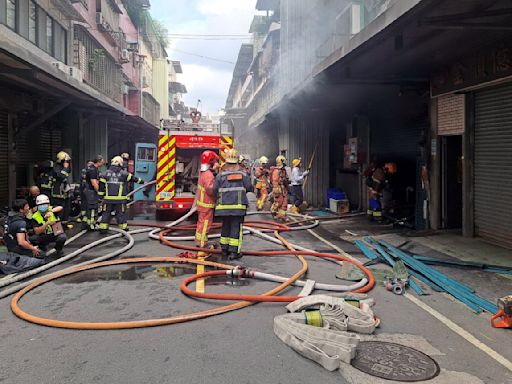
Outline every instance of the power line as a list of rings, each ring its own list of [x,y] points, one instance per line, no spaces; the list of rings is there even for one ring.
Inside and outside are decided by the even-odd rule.
[[[198,57],[209,60],[226,63],[233,64],[234,66],[235,62],[217,58],[212,57],[198,54],[180,50],[181,49],[174,48],[170,48],[170,50],[174,50],[174,51],[192,56]]]

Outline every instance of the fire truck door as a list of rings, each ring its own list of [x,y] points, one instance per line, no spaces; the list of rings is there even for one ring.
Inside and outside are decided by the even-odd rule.
[[[135,169],[135,177],[139,177],[147,182],[155,180],[157,171],[157,147],[155,144],[147,143],[137,143],[136,146]],[[155,185],[152,185],[135,193],[134,201],[155,201]],[[138,184],[134,187],[137,188]]]

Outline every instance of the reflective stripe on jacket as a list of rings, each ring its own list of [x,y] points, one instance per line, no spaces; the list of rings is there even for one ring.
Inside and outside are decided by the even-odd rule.
[[[245,172],[238,170],[233,171],[225,171],[216,176],[213,189],[214,193],[217,195],[217,199],[215,209],[215,214],[218,216],[244,216],[246,212],[249,202],[247,196],[247,192],[253,189],[252,188],[250,180]]]
[[[271,180],[272,188],[276,190],[279,190],[278,194],[283,194],[287,192],[288,190],[288,182],[289,184],[287,173],[285,168],[284,167],[280,169],[276,167],[272,171],[271,176]]]
[[[196,202],[198,211],[203,211],[215,208],[215,195],[213,189],[215,178],[211,170],[206,170],[208,171],[201,172],[200,177],[198,182],[198,186],[196,194]]]
[[[127,196],[128,192],[128,182],[133,181],[140,184],[143,183],[142,179],[135,177],[130,173],[118,166],[111,166],[100,179],[100,195],[102,195],[105,202],[112,203],[126,203],[128,199]]]
[[[39,225],[40,226],[44,225],[46,222],[50,221],[57,222],[59,221],[57,217],[55,216],[53,212],[52,212],[50,217],[47,220],[44,216],[40,211],[36,211],[32,216],[32,220],[36,221]],[[52,234],[53,230],[51,226],[48,226],[45,231],[46,234]],[[50,205],[49,210],[50,211],[52,207]]]
[[[53,198],[58,198],[63,199],[68,198],[68,193],[70,189],[69,183],[70,169],[64,168],[62,164],[56,163],[53,169],[51,174],[52,178],[52,192],[51,194]]]

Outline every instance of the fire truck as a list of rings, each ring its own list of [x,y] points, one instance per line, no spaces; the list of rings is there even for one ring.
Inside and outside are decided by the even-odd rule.
[[[190,210],[194,201],[199,175],[201,153],[206,150],[212,150],[218,153],[222,164],[225,159],[226,152],[233,147],[233,139],[227,124],[202,122],[195,121],[190,123],[179,120],[174,121],[166,120],[162,124],[159,136],[157,151],[156,182],[155,190],[156,210],[157,217],[161,216],[167,211],[183,212]]]

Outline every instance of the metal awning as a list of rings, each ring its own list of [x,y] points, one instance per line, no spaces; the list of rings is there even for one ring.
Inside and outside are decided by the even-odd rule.
[[[180,93],[182,94],[186,94],[187,92],[186,86],[179,82],[169,82],[169,92],[172,94]]]

